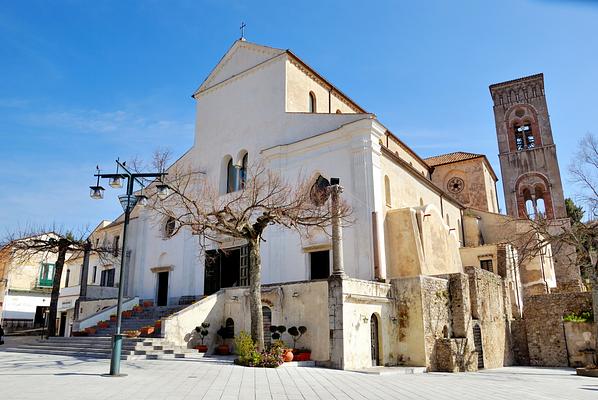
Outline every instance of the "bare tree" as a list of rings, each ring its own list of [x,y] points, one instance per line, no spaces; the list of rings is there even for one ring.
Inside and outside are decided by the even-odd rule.
[[[93,251],[99,254],[112,254],[114,249],[102,248],[92,249],[92,245],[87,239],[85,233],[77,236],[70,231],[62,232],[55,227],[46,229],[42,228],[33,228],[23,232],[9,233],[0,246],[0,261],[5,265],[12,265],[12,268],[18,268],[38,256],[45,258],[50,255],[57,256],[54,265],[54,270],[47,328],[47,336],[54,336],[56,332],[56,322],[58,301],[63,268],[69,257],[84,251]]]
[[[176,222],[175,234],[178,230],[187,228],[200,237],[200,243],[210,242],[217,246],[229,237],[244,240],[249,247],[249,281],[251,324],[251,335],[260,350],[264,345],[264,340],[261,295],[261,262],[260,249],[266,227],[275,225],[294,230],[302,237],[312,234],[316,231],[328,232],[334,216],[326,201],[315,196],[312,187],[316,179],[298,179],[297,184],[291,184],[272,171],[264,167],[263,163],[257,162],[248,168],[245,176],[239,176],[237,190],[223,195],[218,188],[218,182],[212,182],[201,171],[180,167],[175,163],[168,171],[167,183],[171,193],[163,199],[150,192],[150,206],[158,215],[174,218]],[[337,216],[345,223],[349,223],[348,218],[352,210],[345,202],[340,201]],[[164,158],[156,155],[155,160],[162,163]]]

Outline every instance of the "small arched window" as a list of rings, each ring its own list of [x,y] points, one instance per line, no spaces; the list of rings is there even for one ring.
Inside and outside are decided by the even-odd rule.
[[[336,112],[336,114],[342,114],[341,110],[339,109],[337,109]]]
[[[389,177],[386,174],[384,178],[385,197],[386,205],[389,207],[393,206],[392,205],[391,190]]]
[[[248,155],[246,152],[242,159],[240,171],[239,169],[240,178],[239,181],[240,187],[242,190],[245,186],[245,185],[247,174],[247,169]]]
[[[176,226],[176,220],[172,217],[168,217],[166,221],[165,220],[164,228],[163,233],[164,231],[164,237],[168,238],[173,236]]]
[[[232,158],[228,161],[227,168],[227,178],[226,193],[231,193],[235,191],[236,189],[235,179],[236,175],[235,167],[234,167]]]
[[[419,202],[421,207],[425,206],[424,205],[423,197],[422,199],[420,196]]]
[[[312,113],[316,113],[317,111],[316,97],[314,93],[315,92],[310,92],[309,95],[309,112]]]

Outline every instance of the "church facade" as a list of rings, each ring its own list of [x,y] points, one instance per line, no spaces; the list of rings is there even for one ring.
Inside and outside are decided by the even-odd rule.
[[[257,160],[289,181],[316,174],[339,178],[345,200],[352,206],[354,223],[343,229],[343,254],[346,277],[331,276],[332,255],[330,238],[323,234],[301,239],[295,232],[276,227],[267,228],[261,248],[264,324],[308,327],[301,343],[312,351],[312,358],[321,365],[345,369],[359,369],[379,365],[421,366],[431,370],[455,371],[497,367],[514,363],[510,323],[521,314],[525,289],[533,284],[517,261],[517,249],[504,243],[504,234],[497,227],[506,216],[499,214],[495,174],[484,155],[459,152],[423,160],[378,120],[291,52],[237,40],[194,93],[196,104],[195,144],[174,164],[200,171],[225,195],[243,188],[239,183],[249,164]],[[139,206],[133,212],[127,249],[125,291],[128,297],[154,301],[157,306],[194,303],[162,321],[162,335],[173,343],[193,347],[190,332],[204,320],[214,327],[228,325],[237,333],[250,327],[247,283],[248,253],[246,243],[231,239],[218,243],[199,243],[200,238],[184,228],[176,233],[171,221]],[[539,267],[544,276],[554,276],[554,266],[549,255]],[[211,347],[220,340],[212,332],[206,341]],[[85,315],[77,324],[85,327]],[[527,267],[536,271],[538,263]],[[549,284],[558,286],[558,278]]]

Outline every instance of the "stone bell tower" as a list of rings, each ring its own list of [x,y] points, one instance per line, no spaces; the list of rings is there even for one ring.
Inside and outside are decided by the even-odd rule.
[[[499,155],[506,208],[509,215],[519,218],[532,217],[541,214],[549,219],[565,218],[566,214],[564,198],[555,145],[553,139],[545,95],[543,73],[531,76],[491,85],[490,90],[494,104],[494,112],[499,149]]]
[[[495,121],[499,150],[499,156],[507,214],[516,218],[529,218],[534,219],[541,216],[552,221],[549,228],[556,232],[563,228],[571,227],[567,217],[560,173],[545,96],[543,73],[505,82],[494,84],[489,87],[493,100]],[[556,277],[557,291],[579,291],[581,282],[580,272],[575,259],[575,249],[569,245],[562,244],[559,248],[553,248],[554,270]]]

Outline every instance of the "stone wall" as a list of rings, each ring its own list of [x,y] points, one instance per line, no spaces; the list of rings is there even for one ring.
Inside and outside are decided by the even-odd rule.
[[[580,292],[579,293],[547,294],[528,297],[524,305],[524,319],[526,327],[530,366],[569,366],[565,335],[562,317],[573,312],[577,313],[592,309],[591,292]]]
[[[582,350],[592,350],[596,351],[596,342],[597,328],[596,324],[587,322],[564,322],[565,334],[570,367],[586,367],[586,358]]]
[[[512,365],[513,361],[510,332],[511,310],[510,301],[502,278],[495,274],[478,268],[466,267],[466,272],[469,276],[469,284],[472,312],[472,317],[480,324],[482,339],[484,368],[495,368]]]

